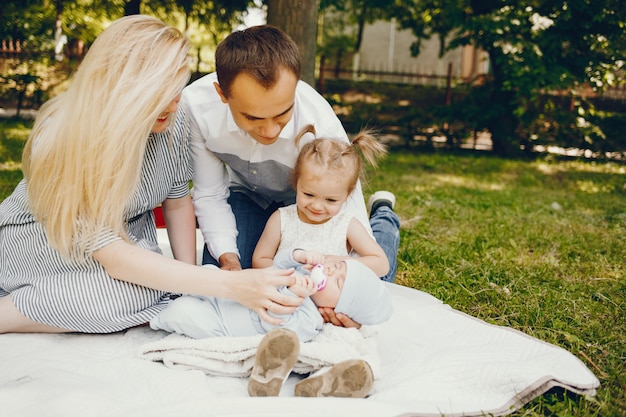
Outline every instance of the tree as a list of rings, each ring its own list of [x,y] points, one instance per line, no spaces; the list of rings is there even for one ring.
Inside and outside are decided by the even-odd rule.
[[[55,12],[54,4],[35,0],[26,0],[22,2],[9,2],[0,7],[0,39],[7,41],[9,40],[14,41],[27,42],[30,49],[39,50],[51,47],[54,27]]]
[[[140,14],[141,4],[141,0],[127,0],[124,7],[124,16]]]
[[[319,67],[318,88],[320,92],[324,93],[325,89],[324,81],[326,69],[329,64],[333,64],[334,70],[334,77],[339,78],[344,59],[348,54],[354,50],[354,45],[355,33],[352,26],[346,20],[343,14],[338,13],[334,8],[330,7],[323,11],[321,9],[320,23],[317,29],[321,31],[318,37],[317,52],[319,56]]]
[[[615,75],[621,73],[624,67],[626,10],[619,0],[608,0],[600,2],[593,0],[462,0],[455,2],[439,0],[396,0],[393,12],[402,27],[413,31],[418,40],[438,35],[442,42],[442,50],[470,44],[487,52],[491,69],[490,76],[483,85],[474,89],[472,94],[481,95],[487,108],[483,115],[482,125],[491,131],[495,152],[501,154],[513,153],[522,146],[529,150],[535,133],[532,129],[537,119],[555,105],[555,98],[544,93],[571,91],[584,84],[598,91],[616,81]],[[575,128],[588,109],[574,106],[569,123]],[[413,53],[419,52],[419,40],[414,46]],[[449,45],[443,45],[443,40],[451,36]],[[582,140],[591,140],[587,135]]]
[[[238,25],[242,24],[244,15],[249,7],[254,4],[254,0],[214,0],[210,1],[198,0],[159,0],[144,3],[143,11],[153,15],[174,26],[181,28],[189,38],[195,50],[196,61],[195,66],[196,75],[201,72],[201,64],[206,63],[213,64],[213,52],[218,43],[228,35]],[[208,50],[212,53],[210,57],[203,57],[202,52]]]
[[[330,16],[339,15],[344,19],[344,23],[356,26],[356,31],[349,35],[352,39],[352,46],[351,51],[354,52],[353,61],[353,71],[359,71],[359,59],[364,29],[366,24],[389,16],[389,9],[393,4],[394,0],[322,0],[320,6],[320,10],[330,13]],[[336,47],[341,48],[346,40],[344,36],[348,34],[347,30],[342,30],[342,34],[334,39],[332,37],[330,41],[336,40]],[[332,43],[328,43],[332,48],[335,47]],[[323,30],[326,32],[327,25]],[[344,26],[339,23],[338,26]]]
[[[267,0],[267,23],[278,27],[290,35],[297,45],[300,51],[302,59],[302,79],[311,85],[315,85],[315,72],[317,27],[319,0],[298,0],[297,5],[291,0]]]

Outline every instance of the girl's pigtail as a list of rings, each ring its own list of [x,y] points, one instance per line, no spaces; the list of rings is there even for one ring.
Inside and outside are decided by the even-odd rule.
[[[372,130],[362,130],[353,138],[351,143],[355,148],[359,150],[367,162],[374,167],[377,167],[377,161],[386,155],[387,155],[387,149],[385,145],[378,141],[374,135]]]

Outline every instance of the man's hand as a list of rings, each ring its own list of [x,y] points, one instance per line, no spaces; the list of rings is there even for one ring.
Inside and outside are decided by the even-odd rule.
[[[242,270],[238,255],[235,253],[224,253],[219,257],[220,269],[234,271],[238,271]]]
[[[349,328],[353,327],[359,329],[361,326],[361,324],[354,321],[349,317],[344,314],[340,313],[335,314],[334,309],[329,307],[318,307],[318,311],[322,316],[325,323],[331,323],[336,326]]]

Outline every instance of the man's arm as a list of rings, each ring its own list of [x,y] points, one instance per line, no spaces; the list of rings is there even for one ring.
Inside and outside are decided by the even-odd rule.
[[[227,201],[229,194],[229,180],[227,171],[224,163],[206,148],[204,139],[193,114],[190,118],[190,152],[193,169],[193,199],[196,218],[208,249],[212,256],[219,261],[221,265],[227,269],[240,269],[238,252],[236,242],[237,231],[235,218],[230,206]]]

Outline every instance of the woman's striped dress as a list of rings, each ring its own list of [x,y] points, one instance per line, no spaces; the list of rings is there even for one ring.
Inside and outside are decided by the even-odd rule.
[[[111,278],[97,261],[90,257],[86,263],[66,261],[48,244],[42,225],[35,221],[28,207],[28,196],[26,182],[22,180],[11,195],[0,204],[0,297],[11,295],[15,305],[20,312],[34,321],[79,332],[94,333],[109,333],[146,323],[164,307],[169,294]],[[167,133],[153,134],[148,141],[142,168],[141,182],[126,211],[130,237],[138,246],[159,252],[152,209],[166,198],[178,198],[188,195],[191,176],[187,129],[183,112],[179,111],[174,127],[174,134],[172,138]],[[111,237],[106,244],[120,237]]]

